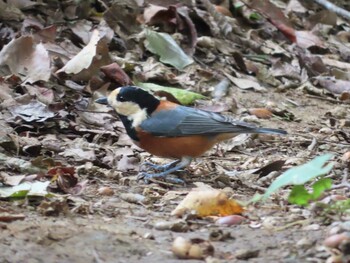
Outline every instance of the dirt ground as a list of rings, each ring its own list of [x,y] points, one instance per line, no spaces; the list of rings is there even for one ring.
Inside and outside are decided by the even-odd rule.
[[[349,136],[350,104],[350,67],[349,22],[311,1],[255,1],[253,6],[243,4],[239,1],[128,1],[0,1],[0,18],[0,191],[9,179],[15,185],[25,180],[29,182],[50,182],[50,196],[0,199],[0,263],[47,263],[184,262],[174,255],[171,248],[176,237],[209,241],[214,248],[214,255],[205,259],[207,263],[226,262],[348,262],[341,257],[350,255],[349,203],[345,209],[332,210],[330,204],[349,198],[349,184],[345,176],[350,166]],[[113,88],[136,83],[175,87],[182,92],[189,90],[209,97],[208,101],[195,106],[232,114],[235,118],[269,128],[279,128],[288,131],[287,136],[267,135],[240,136],[216,146],[204,156],[195,160],[186,170],[174,174],[185,181],[185,185],[159,181],[146,182],[137,179],[140,164],[146,160],[161,164],[169,161],[148,154],[134,146],[127,137],[120,121],[103,105],[97,105],[94,100],[109,93]],[[288,169],[303,164],[325,153],[333,153],[334,168],[325,176],[333,180],[333,189],[328,190],[316,201],[305,207],[290,204],[287,200],[291,187],[286,187],[273,194],[265,201],[247,205],[241,222],[229,226],[219,225],[214,217],[196,218],[193,214],[177,218],[170,213],[198,183],[225,191],[230,197],[243,203],[251,199],[256,193],[263,194],[276,177]],[[323,242],[330,236],[344,232],[347,236],[342,240],[333,241],[333,250]],[[12,161],[24,163],[35,171],[16,165]],[[341,6],[348,8],[348,1],[335,1]],[[190,259],[185,262],[204,262]],[[16,183],[15,176],[21,176]]]
[[[80,196],[70,196],[48,199],[48,207],[43,206],[41,200],[0,201],[0,207],[11,210],[14,214],[24,214],[26,219],[0,224],[0,262],[135,262],[181,262],[171,253],[171,245],[175,237],[210,239],[215,249],[215,260],[210,262],[296,262],[324,262],[329,255],[322,244],[330,229],[329,222],[325,222],[322,217],[317,217],[310,207],[306,209],[287,204],[282,197],[284,192],[265,203],[250,206],[245,214],[248,219],[239,225],[229,226],[219,226],[207,219],[178,219],[169,215],[183,196],[194,185],[189,181],[203,181],[215,187],[228,187],[232,189],[234,197],[239,200],[247,200],[262,188],[252,174],[234,175],[230,180],[221,182],[216,180],[218,173],[216,168],[221,165],[227,170],[232,171],[248,162],[247,168],[261,167],[263,163],[281,159],[290,160],[298,156],[302,162],[323,151],[319,149],[308,151],[307,147],[311,144],[310,134],[322,141],[326,137],[319,131],[324,125],[326,113],[333,111],[336,106],[347,111],[347,106],[307,97],[303,92],[295,90],[281,93],[271,90],[267,93],[244,92],[234,88],[233,93],[241,108],[266,104],[268,100],[287,107],[300,121],[288,122],[275,118],[261,122],[261,126],[285,128],[289,133],[286,137],[258,138],[251,145],[244,146],[244,150],[232,152],[222,151],[230,142],[221,144],[207,156],[193,163],[189,173],[183,178],[188,182],[187,186],[136,182],[136,172],[126,172],[119,176],[98,174],[88,170],[80,173],[81,179],[88,179],[88,185]],[[125,198],[125,193],[145,195],[150,194],[154,198],[148,203],[138,202],[137,198]],[[99,194],[98,189],[103,186],[109,186],[115,193],[109,196]],[[338,152],[338,156],[343,150],[329,142],[327,152]],[[171,191],[183,192],[174,199],[164,197]],[[205,176],[199,171],[210,170],[210,174]],[[298,106],[289,104],[286,98],[295,102]],[[339,189],[337,193],[346,195],[343,189]],[[339,177],[332,175],[337,181]],[[195,259],[187,262],[197,262]],[[150,159],[159,161],[159,158]]]

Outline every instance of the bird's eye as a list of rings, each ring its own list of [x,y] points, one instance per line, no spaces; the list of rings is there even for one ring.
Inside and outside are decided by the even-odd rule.
[[[121,102],[125,102],[126,100],[123,96],[119,96],[118,95],[117,100]]]

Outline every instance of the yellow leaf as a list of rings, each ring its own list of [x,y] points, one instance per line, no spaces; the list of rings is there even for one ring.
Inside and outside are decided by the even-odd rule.
[[[220,190],[212,189],[199,190],[193,189],[172,212],[171,215],[181,216],[188,212],[195,211],[196,214],[201,217],[217,215],[218,216],[224,216],[236,214],[240,214],[245,210],[235,200],[229,199],[225,192]]]

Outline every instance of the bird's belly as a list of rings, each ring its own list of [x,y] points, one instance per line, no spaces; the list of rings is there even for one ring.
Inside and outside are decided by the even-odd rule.
[[[146,133],[144,133],[139,136],[140,140],[137,145],[142,148],[151,154],[163,157],[170,158],[180,158],[185,156],[192,157],[197,157],[201,155],[208,150],[212,148],[217,141],[213,138],[208,136],[200,136],[196,135],[183,137],[156,137]]]

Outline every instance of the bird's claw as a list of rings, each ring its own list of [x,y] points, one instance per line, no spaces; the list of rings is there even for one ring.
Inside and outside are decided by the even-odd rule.
[[[153,163],[149,162],[144,162],[140,165],[140,169],[141,171],[144,166],[152,167],[151,168],[157,171],[164,172],[171,168],[179,162],[178,160],[167,164],[161,165],[157,165]]]
[[[144,180],[145,183],[149,183],[149,182],[151,179],[162,178],[167,181],[172,183],[179,184],[185,184],[185,183],[182,179],[176,178],[167,177],[166,175],[160,174],[153,174],[142,172],[138,175],[137,179],[138,181],[140,180]]]

